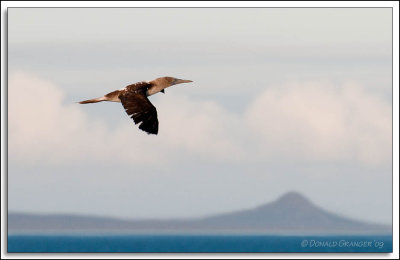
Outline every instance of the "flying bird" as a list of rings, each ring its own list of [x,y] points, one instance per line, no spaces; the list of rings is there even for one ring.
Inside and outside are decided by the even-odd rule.
[[[139,124],[139,128],[149,134],[158,134],[158,126],[159,124],[157,116],[157,111],[153,104],[149,101],[148,97],[159,92],[165,93],[164,89],[177,84],[193,82],[190,80],[186,80],[170,77],[161,77],[154,80],[138,82],[127,86],[119,90],[116,90],[107,94],[102,97],[91,99],[79,102],[81,104],[95,103],[103,101],[120,102],[128,115],[132,118],[135,124]]]

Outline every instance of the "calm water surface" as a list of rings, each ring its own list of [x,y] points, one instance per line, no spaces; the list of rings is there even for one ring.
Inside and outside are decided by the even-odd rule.
[[[253,235],[8,235],[8,253],[17,252],[147,252],[151,253],[184,252],[202,252],[206,253],[227,252],[249,252],[327,252],[392,252],[392,236],[275,236]]]

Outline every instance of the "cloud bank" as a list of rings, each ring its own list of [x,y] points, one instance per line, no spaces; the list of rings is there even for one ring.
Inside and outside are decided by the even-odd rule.
[[[281,156],[303,160],[354,162],[369,165],[383,164],[391,161],[391,105],[354,83],[346,83],[338,85],[327,82],[291,82],[278,86],[267,86],[254,99],[242,114],[230,112],[215,102],[204,100],[194,100],[171,91],[155,104],[158,110],[160,125],[160,132],[158,136],[149,136],[136,128],[121,106],[121,113],[115,116],[126,117],[125,121],[112,128],[106,118],[89,116],[85,111],[85,107],[77,104],[65,104],[63,90],[53,83],[30,74],[20,72],[10,75],[8,93],[9,159],[31,164],[62,163],[82,161],[136,164],[146,164],[158,162],[178,163],[186,158],[227,162],[250,162],[261,161],[271,156]]]
[[[260,141],[265,147],[273,147],[273,153],[281,153],[296,157],[303,157],[314,160],[357,161],[367,164],[371,163],[376,164],[391,161],[391,106],[387,103],[353,83],[347,83],[337,86],[330,83],[312,82],[300,83],[292,82],[282,86],[268,89],[255,99],[247,111],[246,118],[251,129],[261,136]]]

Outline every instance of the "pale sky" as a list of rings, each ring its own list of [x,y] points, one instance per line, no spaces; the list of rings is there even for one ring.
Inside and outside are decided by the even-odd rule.
[[[388,8],[238,8],[178,8],[52,9],[14,9],[8,11],[8,211],[39,213],[70,213],[100,215],[127,218],[177,218],[194,217],[254,207],[271,201],[289,191],[298,191],[323,208],[352,218],[391,224],[392,183],[392,10]],[[149,98],[157,108],[160,125],[158,136],[150,136],[138,129],[118,103],[80,105],[75,102],[100,96],[138,81],[155,79],[161,75],[193,80],[191,84],[177,85]]]

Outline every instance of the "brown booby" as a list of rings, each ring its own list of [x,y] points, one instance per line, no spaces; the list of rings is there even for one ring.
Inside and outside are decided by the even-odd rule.
[[[191,80],[186,80],[169,77],[161,77],[151,81],[145,81],[139,82],[129,85],[122,89],[113,91],[101,97],[79,102],[80,104],[95,103],[103,101],[121,102],[127,114],[133,119],[135,124],[139,124],[139,128],[149,134],[153,134],[157,135],[158,131],[158,125],[157,110],[149,100],[148,97],[159,92],[165,93],[164,89],[173,85],[192,82]]]

